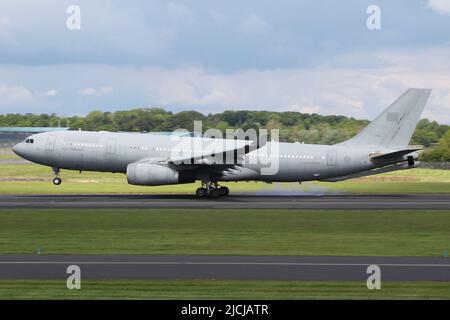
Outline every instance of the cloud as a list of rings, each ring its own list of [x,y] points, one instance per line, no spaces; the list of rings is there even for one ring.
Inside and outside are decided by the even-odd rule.
[[[173,2],[169,2],[167,6],[168,13],[170,18],[179,21],[193,21],[194,19],[192,11],[186,6],[182,4]]]
[[[0,16],[0,32],[4,30],[7,26],[9,23],[9,19],[3,16]]]
[[[310,114],[319,113],[320,109],[320,106],[312,105],[303,105],[305,106],[298,105],[294,105],[289,108],[289,111],[293,111],[303,113]]]
[[[224,14],[223,13],[218,11],[212,10],[209,14],[213,21],[215,21],[217,23],[223,23],[227,21],[228,19],[228,17]]]
[[[10,20],[8,17],[2,16],[0,14],[0,45],[2,46],[2,50],[4,50],[9,47],[14,48],[16,48],[18,44],[14,36],[10,30],[9,31]]]
[[[35,66],[0,66],[0,83],[6,83],[12,79],[23,86],[0,88],[0,112],[29,112],[32,107],[38,112],[56,112],[60,114],[83,114],[92,110],[92,97],[96,98],[96,107],[104,111],[144,107],[160,106],[173,111],[191,109],[206,113],[235,109],[286,111],[296,111],[309,113],[338,114],[364,119],[373,119],[409,87],[433,88],[432,95],[423,116],[442,123],[450,123],[450,64],[447,58],[450,54],[450,48],[441,47],[425,49],[419,52],[408,50],[386,51],[370,53],[383,62],[379,67],[354,67],[331,65],[307,68],[297,68],[266,70],[246,70],[230,73],[209,70],[201,67],[162,68],[155,66],[115,66],[95,64]],[[44,86],[51,88],[58,84],[58,94],[51,99],[32,94]],[[16,96],[14,105],[6,102],[4,96],[9,96],[8,102]],[[108,78],[108,85],[103,84]],[[84,87],[81,91],[80,84]]]
[[[0,99],[1,103],[6,105],[10,104],[14,104],[20,102],[26,102],[32,100],[33,96],[32,92],[27,88],[23,86],[11,85],[1,85],[0,83]]]
[[[164,8],[154,2],[154,11],[150,11],[148,16],[133,5],[122,5],[120,1],[110,0],[92,1],[82,0],[76,1],[81,10],[81,30],[69,31],[66,26],[66,20],[69,16],[66,12],[67,7],[73,3],[69,1],[42,0],[37,2],[20,0],[1,0],[0,5],[0,59],[1,63],[42,65],[49,64],[72,63],[128,63],[132,61],[148,61],[166,53],[172,42],[174,29],[171,17],[178,18],[182,13],[179,6],[171,5],[165,14],[165,23],[159,23],[158,15],[163,15]]]
[[[97,89],[93,88],[88,88],[82,89],[80,93],[83,95],[88,96],[98,96],[96,97],[103,96],[109,94],[113,92],[113,88],[111,87],[101,87]]]
[[[57,95],[57,91],[55,89],[51,89],[47,91],[46,90],[45,95],[49,97],[53,97]]]
[[[423,45],[448,43],[448,31],[450,27],[450,19],[437,19],[435,12],[428,8],[428,2],[437,8],[445,8],[436,1],[394,1],[380,0],[379,5],[387,15],[381,32],[368,34],[365,24],[367,6],[363,1],[351,0],[339,5],[332,0],[310,1],[283,0],[275,7],[270,1],[248,0],[238,6],[230,1],[217,1],[201,0],[193,2],[178,0],[163,1],[157,0],[137,0],[130,2],[117,0],[75,1],[81,8],[82,28],[77,31],[69,31],[66,27],[66,7],[74,2],[69,0],[42,0],[38,1],[16,0],[1,0],[0,5],[0,64],[42,65],[57,64],[106,64],[113,65],[158,66],[162,68],[176,68],[193,65],[226,73],[231,73],[251,69],[266,70],[292,68],[307,68],[329,63],[337,56],[347,55],[342,64],[359,67],[367,62],[351,54],[360,52],[364,53],[407,46],[418,52]],[[323,8],[331,8],[333,14],[326,14]],[[377,61],[371,60],[372,66],[377,66]]]
[[[281,0],[274,11],[273,2],[249,0],[236,7],[234,2],[201,0],[193,2],[182,1],[136,0],[128,3],[118,0],[76,0],[81,9],[82,30],[71,32],[65,26],[66,8],[72,1],[43,0],[39,1],[1,0],[0,8],[0,112],[56,112],[60,114],[82,114],[92,110],[94,98],[96,109],[111,110],[160,105],[174,111],[193,109],[203,112],[220,112],[227,109],[290,110],[328,114],[338,114],[371,119],[409,87],[432,87],[434,91],[424,116],[450,124],[450,50],[448,34],[450,20],[433,12],[448,13],[448,1],[394,1],[380,0],[380,6],[386,14],[382,32],[369,32],[365,25],[367,3],[353,0],[337,5],[334,0],[310,1]],[[327,14],[323,8],[332,8],[333,14]]]
[[[255,34],[259,35],[264,34],[271,29],[268,23],[263,19],[259,16],[253,13],[251,13],[240,23],[239,27],[242,32],[249,34]]]
[[[450,15],[450,0],[428,0],[428,5],[435,11],[441,14],[446,15]]]

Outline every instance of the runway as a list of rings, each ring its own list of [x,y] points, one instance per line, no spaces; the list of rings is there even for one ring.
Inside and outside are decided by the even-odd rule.
[[[80,267],[82,279],[214,279],[247,280],[346,280],[364,281],[368,278],[367,267],[374,264],[380,267],[382,280],[411,281],[450,281],[450,258],[428,257],[318,257],[296,256],[149,256],[107,255],[0,255],[0,279],[65,279],[69,276],[66,272],[68,265],[76,265]]]
[[[450,195],[336,195],[314,196],[291,196],[255,195],[232,195],[216,199],[198,199],[192,195],[134,195],[99,194],[95,195],[0,195],[0,208],[112,208],[191,208],[232,209],[437,209],[450,210]]]

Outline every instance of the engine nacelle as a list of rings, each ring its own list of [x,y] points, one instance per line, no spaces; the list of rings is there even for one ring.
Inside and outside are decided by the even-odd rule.
[[[143,185],[150,186],[163,185],[183,183],[190,183],[195,181],[194,177],[185,174],[171,168],[163,165],[144,163],[132,163],[127,166],[127,179],[129,184],[136,185]]]

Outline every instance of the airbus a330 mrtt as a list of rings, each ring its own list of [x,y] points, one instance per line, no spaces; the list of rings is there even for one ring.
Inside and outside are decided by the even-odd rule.
[[[201,185],[196,191],[198,197],[216,197],[228,195],[228,187],[218,185],[224,181],[300,182],[316,180],[333,182],[397,170],[413,168],[419,166],[417,148],[407,147],[431,91],[427,89],[409,89],[357,135],[346,141],[333,145],[320,145],[297,143],[286,143],[271,141],[261,145],[251,140],[218,139],[190,136],[180,136],[176,138],[172,136],[148,133],[98,132],[72,131],[39,133],[31,136],[13,147],[14,152],[27,160],[53,168],[55,176],[53,183],[58,186],[62,181],[59,175],[60,169],[125,173],[129,184],[150,186],[189,183],[200,181]],[[216,161],[229,158],[233,161]]]

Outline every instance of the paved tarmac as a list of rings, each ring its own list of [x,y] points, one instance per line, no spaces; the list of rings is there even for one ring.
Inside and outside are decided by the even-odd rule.
[[[427,195],[343,195],[303,196],[245,195],[232,195],[216,199],[199,199],[192,195],[132,195],[97,194],[93,195],[0,195],[0,208],[134,208],[207,208],[230,209],[360,209],[437,209],[450,210],[450,195],[441,195],[437,194]]]
[[[367,281],[367,266],[376,265],[380,267],[382,280],[417,281],[450,281],[450,258],[438,257],[355,257],[293,256],[156,256],[134,255],[36,255],[0,255],[0,279],[65,279],[69,276],[66,272],[68,265],[76,265],[80,267],[82,279],[224,279],[247,280],[354,280]]]

